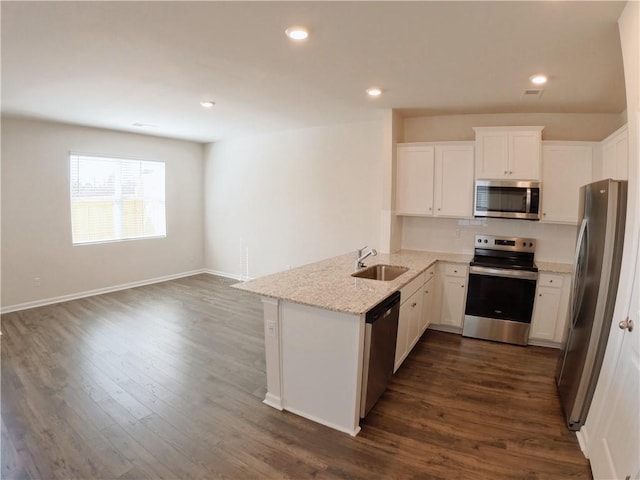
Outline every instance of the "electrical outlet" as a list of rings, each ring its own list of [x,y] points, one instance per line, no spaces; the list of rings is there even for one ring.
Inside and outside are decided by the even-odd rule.
[[[41,278],[39,276],[35,276],[33,279],[33,286],[36,287],[40,286],[41,284]]]

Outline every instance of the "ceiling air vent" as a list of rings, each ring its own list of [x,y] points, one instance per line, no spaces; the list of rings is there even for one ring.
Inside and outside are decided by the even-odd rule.
[[[523,99],[537,99],[541,97],[543,93],[544,89],[525,89],[522,94],[521,97]]]

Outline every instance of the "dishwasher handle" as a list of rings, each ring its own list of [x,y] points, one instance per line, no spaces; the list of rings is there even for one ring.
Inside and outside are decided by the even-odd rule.
[[[397,306],[400,302],[400,292],[395,292],[370,310],[366,316],[366,323],[371,324],[377,321],[385,318],[392,314],[397,308]]]

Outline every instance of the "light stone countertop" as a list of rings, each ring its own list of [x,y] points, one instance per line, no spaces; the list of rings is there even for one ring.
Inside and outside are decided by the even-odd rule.
[[[259,295],[340,312],[359,315],[365,313],[391,294],[405,286],[437,261],[468,264],[472,258],[471,254],[402,250],[398,253],[386,254],[380,253],[376,256],[367,258],[365,262],[367,266],[386,264],[406,267],[410,269],[391,282],[357,278],[350,276],[354,271],[354,252],[342,255],[288,270],[232,285],[235,288]],[[572,272],[572,264],[535,261],[539,271],[545,273],[557,273],[564,274]]]
[[[235,288],[259,295],[345,313],[361,315],[365,313],[395,291],[399,290],[439,260],[454,263],[469,263],[473,255],[403,250],[397,253],[387,254],[380,253],[376,256],[367,258],[365,262],[367,266],[386,264],[406,267],[410,269],[391,282],[357,278],[350,276],[354,271],[355,252],[346,254],[285,271],[232,285]]]

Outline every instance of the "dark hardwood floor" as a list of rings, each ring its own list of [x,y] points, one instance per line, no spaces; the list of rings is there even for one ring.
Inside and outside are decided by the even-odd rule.
[[[304,478],[538,479],[592,478],[587,460],[582,456],[574,434],[565,429],[553,380],[557,351],[535,347],[519,347],[475,340],[428,330],[396,375],[390,387],[366,419],[359,437],[353,438],[285,412],[279,412],[261,403],[266,388],[261,303],[257,297],[229,288],[230,280],[207,275],[199,275],[169,282],[3,315],[1,345],[2,479],[101,479]]]

